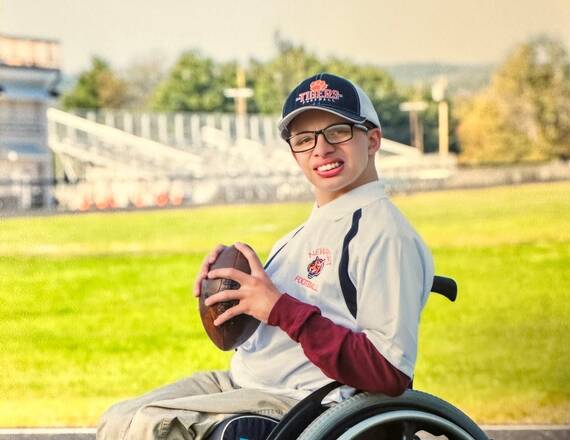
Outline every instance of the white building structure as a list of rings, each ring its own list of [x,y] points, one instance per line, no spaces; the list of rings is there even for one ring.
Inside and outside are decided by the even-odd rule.
[[[50,183],[53,177],[52,157],[47,142],[47,124],[46,113],[48,105],[53,101],[55,90],[60,78],[59,59],[59,45],[57,41],[25,37],[17,37],[0,34],[0,209],[22,210],[50,206],[52,199]]]

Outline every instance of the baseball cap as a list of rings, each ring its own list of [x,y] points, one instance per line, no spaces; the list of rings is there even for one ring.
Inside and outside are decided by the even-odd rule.
[[[289,135],[288,126],[295,117],[307,110],[316,109],[332,113],[356,123],[363,123],[367,121],[379,128],[381,127],[377,112],[374,108],[370,99],[359,87],[347,79],[328,73],[320,73],[304,80],[294,88],[287,98],[283,107],[282,118],[278,124],[282,138],[286,139]]]

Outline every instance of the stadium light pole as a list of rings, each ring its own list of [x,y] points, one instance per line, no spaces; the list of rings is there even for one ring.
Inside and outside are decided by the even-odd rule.
[[[440,77],[433,85],[431,91],[433,100],[438,103],[438,133],[439,143],[438,149],[440,157],[446,157],[449,153],[449,106],[445,97],[448,83],[446,77]]]
[[[245,131],[245,120],[247,113],[247,98],[253,97],[253,90],[244,86],[246,85],[245,78],[245,74],[242,68],[238,64],[236,71],[236,88],[228,88],[224,90],[224,96],[234,99],[235,106],[237,138],[241,137]]]
[[[423,137],[423,128],[422,123],[417,113],[426,110],[428,106],[425,101],[408,101],[400,104],[399,109],[405,112],[409,112],[411,137],[411,141],[412,145],[418,149],[422,153],[424,152]]]
[[[253,90],[244,86],[246,86],[245,79],[245,74],[242,68],[241,69],[238,65],[236,73],[236,88],[228,88],[224,90],[224,96],[234,99],[236,116],[241,117],[245,117],[247,113],[247,104],[246,100],[253,96]]]

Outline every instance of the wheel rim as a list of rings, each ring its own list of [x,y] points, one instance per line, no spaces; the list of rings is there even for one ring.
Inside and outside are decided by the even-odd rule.
[[[461,440],[474,440],[474,438],[464,430],[454,423],[448,420],[436,415],[414,410],[398,410],[376,415],[366,419],[349,428],[342,436],[338,437],[338,440],[351,440],[356,436],[363,433],[372,428],[384,424],[395,422],[421,422],[450,434]],[[423,425],[421,429],[427,429]]]

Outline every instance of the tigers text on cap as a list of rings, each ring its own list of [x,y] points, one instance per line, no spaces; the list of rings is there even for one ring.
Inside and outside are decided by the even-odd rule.
[[[312,109],[316,109],[329,112],[356,123],[370,122],[379,128],[381,127],[378,116],[369,97],[357,86],[347,79],[327,73],[321,73],[306,79],[294,88],[286,100],[283,109],[282,118],[277,125],[284,140],[289,137],[288,126],[291,121],[302,112]]]

